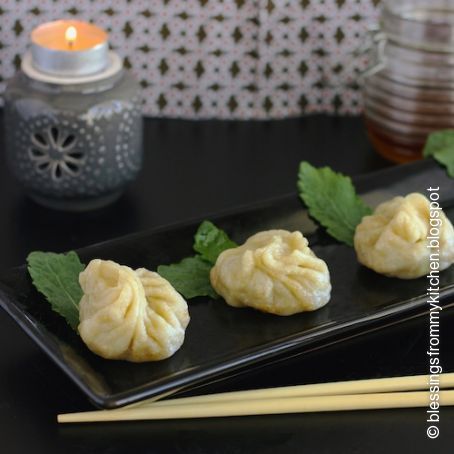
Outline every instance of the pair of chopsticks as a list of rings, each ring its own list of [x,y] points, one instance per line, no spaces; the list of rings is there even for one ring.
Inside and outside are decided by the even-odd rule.
[[[62,414],[58,416],[58,422],[63,423],[171,419],[220,417],[315,412],[378,409],[424,407],[429,406],[429,375],[346,381],[232,392],[198,396],[161,401],[144,401],[121,409]],[[454,387],[454,372],[439,375],[440,405],[454,405],[454,390],[445,390]]]

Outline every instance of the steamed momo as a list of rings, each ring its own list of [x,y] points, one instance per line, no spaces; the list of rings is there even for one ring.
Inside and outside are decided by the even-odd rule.
[[[428,240],[430,225],[430,202],[424,195],[413,192],[405,197],[396,197],[391,200],[379,205],[371,216],[365,216],[356,229],[354,243],[359,262],[379,273],[389,276],[405,279],[417,278],[427,275],[430,271],[430,254],[437,252],[428,247]],[[443,270],[449,267],[454,261],[454,230],[452,224],[443,212],[439,209],[439,218],[441,222],[439,240],[439,271]]]
[[[170,357],[180,348],[184,341],[185,331],[190,319],[186,302],[168,282],[156,273],[143,269],[134,270],[111,261],[95,259],[91,261],[85,270],[80,274],[79,279],[84,295],[81,300],[79,308],[80,322],[78,329],[82,339],[91,351],[107,359],[119,359],[138,362],[161,360]]]
[[[326,304],[330,298],[331,287],[329,271],[325,262],[317,257],[308,246],[308,242],[300,232],[290,232],[283,230],[271,230],[258,233],[249,238],[242,246],[227,250],[221,253],[211,271],[210,277],[212,285],[218,294],[222,296],[229,305],[236,307],[248,306],[262,311],[280,315],[291,315],[299,312],[316,310]]]

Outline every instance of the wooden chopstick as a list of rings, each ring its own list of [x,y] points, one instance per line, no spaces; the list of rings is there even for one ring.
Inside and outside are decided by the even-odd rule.
[[[356,394],[379,393],[403,391],[412,391],[428,389],[430,375],[417,375],[413,376],[407,376],[372,379],[343,381],[271,388],[221,393],[158,401],[152,399],[139,402],[124,408],[132,408],[149,406],[160,407],[187,404],[209,403],[238,400],[244,401],[249,400],[277,398],[322,396],[335,395],[351,395]],[[454,388],[454,373],[446,373],[440,375],[440,388]]]
[[[179,405],[164,407],[140,407],[127,409],[96,411],[58,415],[58,423],[67,423],[146,420],[182,419],[195,418],[222,417],[262,415],[335,411],[400,408],[425,407],[429,405],[429,394],[423,390],[415,392],[398,392],[367,394],[319,396],[276,399],[261,399],[248,402],[230,401],[189,405]],[[440,391],[440,405],[454,405],[454,391]]]
[[[161,402],[146,402],[142,404],[119,409],[66,414],[58,415],[58,423],[141,420],[197,418],[275,414],[374,409],[423,407],[429,405],[429,395],[427,391],[413,391],[417,389],[428,389],[429,375],[413,376],[316,384],[208,395],[177,399]],[[454,405],[454,391],[440,391],[440,405]],[[440,388],[454,387],[454,373],[440,375]]]

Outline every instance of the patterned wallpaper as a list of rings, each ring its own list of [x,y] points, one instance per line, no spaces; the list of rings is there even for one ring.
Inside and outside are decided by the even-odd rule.
[[[362,43],[366,29],[377,20],[379,0],[0,0],[0,91],[4,90],[4,80],[14,74],[20,63],[20,57],[26,48],[30,31],[41,22],[69,17],[92,21],[108,30],[112,47],[124,58],[125,65],[133,71],[143,88],[144,113],[155,116],[198,118],[277,118],[316,112],[358,113],[361,108],[361,97],[355,82],[355,71],[364,66],[364,61],[355,61],[351,54]]]

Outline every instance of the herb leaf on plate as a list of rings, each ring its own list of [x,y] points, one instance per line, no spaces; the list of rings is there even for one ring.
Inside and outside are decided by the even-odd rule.
[[[220,253],[227,249],[237,247],[236,243],[232,241],[224,231],[218,228],[210,221],[204,221],[199,227],[194,238],[195,242],[193,247],[195,251],[201,255],[201,257],[214,265]]]
[[[83,293],[79,283],[79,274],[84,270],[85,266],[81,263],[77,254],[73,251],[63,254],[48,252],[34,251],[27,256],[28,270],[34,285],[40,293],[44,295],[54,311],[63,316],[71,327],[76,330],[79,323],[79,303]]]
[[[172,284],[184,297],[188,299],[200,296],[208,296],[214,298],[218,298],[217,294],[211,285],[210,278],[210,270],[214,265],[220,253],[227,249],[235,248],[237,244],[231,240],[225,232],[217,227],[209,221],[204,221],[199,227],[194,237],[194,243],[193,248],[198,254],[192,257],[185,258],[179,263],[168,265],[162,265],[158,267],[158,273]]]
[[[372,210],[357,194],[350,177],[333,171],[330,167],[316,168],[304,160],[300,165],[298,177],[298,187],[300,196],[308,208],[310,215],[314,218],[324,227],[330,235],[339,241],[352,246],[355,229],[365,215],[371,214]]]
[[[214,298],[218,297],[211,285],[209,276],[212,264],[204,260],[199,256],[185,258],[177,264],[165,265],[160,265],[157,270],[160,275],[171,283],[174,288],[186,298],[190,299],[199,296],[208,296]]]
[[[446,167],[448,175],[454,179],[454,130],[442,130],[430,134],[425,145],[423,152],[423,157],[432,157]]]

